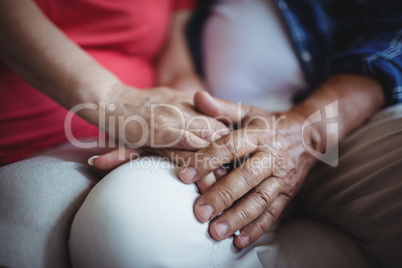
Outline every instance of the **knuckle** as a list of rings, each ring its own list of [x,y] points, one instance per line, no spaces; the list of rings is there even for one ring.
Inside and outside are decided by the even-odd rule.
[[[254,185],[254,184],[258,179],[261,175],[262,173],[260,169],[256,168],[249,167],[245,167],[243,164],[242,166],[240,166],[238,171],[240,176],[241,176],[248,185]]]
[[[270,179],[271,179],[272,187],[276,187],[276,188],[280,189],[281,192],[285,191],[287,189],[286,185],[286,181],[283,179],[279,177],[275,176],[271,176]]]
[[[255,180],[252,174],[251,174],[246,170],[242,169],[244,168],[239,167],[235,174],[236,176],[236,178],[235,178],[240,188],[247,189],[247,191],[254,187],[254,182]]]
[[[234,157],[235,157],[238,155],[241,148],[242,144],[241,140],[232,136],[227,140],[226,147],[226,149],[229,154]]]
[[[205,127],[200,128],[199,132],[199,136],[203,139],[208,140],[210,140],[212,135],[211,134],[211,133],[208,127],[205,126]]]
[[[203,161],[204,167],[211,171],[217,168],[222,165],[227,164],[230,160],[230,159],[224,155],[222,155],[222,153],[220,149],[212,145],[213,146],[208,147],[206,151],[205,151],[201,154],[199,159]]]
[[[261,204],[264,208],[268,208],[272,203],[273,201],[270,195],[265,191],[261,189],[256,189],[253,196],[254,196],[256,203]]]
[[[288,179],[289,178],[282,178],[280,180],[282,184],[282,191],[285,193],[289,193],[295,190],[296,186],[296,181]]]
[[[276,207],[272,207],[272,206],[268,208],[267,211],[268,213],[271,217],[273,222],[277,220],[279,218],[280,214],[279,208],[278,210]]]
[[[234,201],[234,197],[232,191],[229,189],[225,187],[220,189],[217,194],[216,197],[221,204],[223,204],[225,209],[231,205],[232,205]]]
[[[265,233],[265,232],[267,228],[267,224],[265,222],[261,221],[257,221],[255,225],[256,227],[256,232],[257,234],[261,234]]]
[[[150,129],[151,132],[152,130],[155,136],[156,137],[160,139],[170,139],[177,138],[178,136],[174,128],[164,125],[156,124]]]
[[[243,210],[239,210],[236,214],[237,219],[241,227],[242,227],[248,224],[250,220],[250,213],[242,209]]]
[[[229,131],[227,126],[223,123],[215,119],[213,119],[212,123],[211,121],[212,131],[213,131],[218,134],[222,135],[223,134],[227,134],[228,130]]]
[[[202,163],[202,166],[205,170],[210,171],[215,169],[215,160],[218,159],[218,158],[213,151],[208,154],[206,154],[202,156],[202,162],[199,163]]]
[[[186,147],[190,145],[189,136],[187,132],[183,135],[184,136],[180,138],[178,144],[181,147]]]

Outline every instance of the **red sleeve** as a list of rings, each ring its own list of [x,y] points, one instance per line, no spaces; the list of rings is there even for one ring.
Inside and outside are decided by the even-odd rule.
[[[186,9],[193,9],[195,6],[195,0],[174,0],[174,10],[176,11]]]

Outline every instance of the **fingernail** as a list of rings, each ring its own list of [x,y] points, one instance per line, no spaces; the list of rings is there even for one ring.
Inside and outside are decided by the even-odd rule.
[[[215,135],[212,135],[212,141],[215,141],[223,137],[222,136],[222,135],[218,133],[215,133]]]
[[[215,229],[219,237],[222,238],[226,237],[227,233],[228,233],[229,229],[228,225],[224,223],[215,223],[214,226],[215,224]]]
[[[93,156],[88,159],[88,163],[90,166],[94,166],[94,159],[98,158],[100,156],[94,155],[96,156]]]
[[[225,136],[229,134],[230,133],[230,129],[226,128],[222,129],[221,128],[220,135]]]
[[[194,180],[196,176],[196,170],[192,167],[187,167],[181,171],[181,179],[185,181],[190,182]]]
[[[220,167],[215,170],[215,174],[220,177],[222,177],[226,175],[227,173],[226,169],[222,167]]]
[[[234,234],[235,236],[239,236],[240,234],[240,230],[236,231]]]
[[[213,208],[209,205],[202,205],[198,207],[198,213],[200,218],[202,222],[205,222],[211,220],[213,212]]]
[[[239,238],[240,245],[243,247],[244,247],[248,246],[249,242],[249,237],[246,235],[241,235]]]

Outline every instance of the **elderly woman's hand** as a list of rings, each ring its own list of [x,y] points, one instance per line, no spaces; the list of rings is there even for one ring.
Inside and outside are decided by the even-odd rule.
[[[125,144],[131,147],[173,148],[194,151],[198,149],[206,147],[210,142],[229,132],[229,129],[221,122],[215,119],[200,113],[194,109],[192,96],[167,87],[157,87],[146,90],[138,90],[122,84],[117,84],[97,107],[97,109],[85,109],[79,114],[86,118],[95,118],[91,122],[98,125],[100,129],[120,142],[119,146]]]
[[[196,94],[196,106],[201,112],[214,117],[220,116],[235,124],[241,124],[241,128],[219,139],[206,148],[194,153],[190,158],[188,165],[182,166],[179,172],[179,178],[186,183],[197,182],[224,164],[248,156],[244,162],[206,191],[197,201],[195,205],[195,215],[202,222],[211,221],[210,228],[210,234],[214,239],[219,240],[225,239],[241,229],[241,235],[235,238],[235,245],[241,248],[248,246],[259,238],[279,216],[286,205],[295,195],[301,186],[306,175],[315,162],[314,158],[307,152],[304,144],[315,150],[322,150],[321,137],[318,130],[312,126],[305,129],[303,138],[302,130],[306,117],[296,111],[290,111],[282,113],[273,113],[260,109],[248,106],[238,106],[231,102],[215,99],[205,92]]]

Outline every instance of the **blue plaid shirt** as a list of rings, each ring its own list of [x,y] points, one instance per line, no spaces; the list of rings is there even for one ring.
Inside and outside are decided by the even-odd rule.
[[[402,0],[397,0],[275,0],[289,31],[295,50],[302,65],[305,76],[311,88],[315,88],[329,76],[338,73],[350,73],[371,76],[381,83],[387,99],[387,104],[402,102]],[[202,20],[207,17],[207,9],[204,5],[201,15],[195,16],[190,30],[200,31],[202,25]],[[197,38],[190,38],[191,45],[196,46]],[[200,54],[200,49],[194,48],[192,52]],[[202,55],[198,55],[199,62]]]

